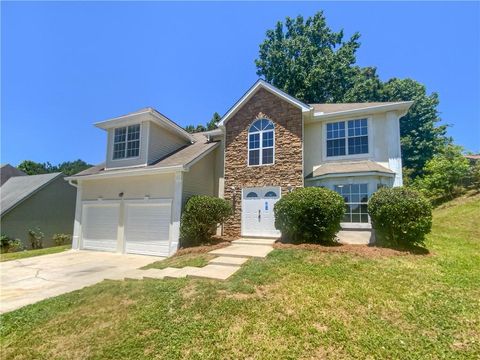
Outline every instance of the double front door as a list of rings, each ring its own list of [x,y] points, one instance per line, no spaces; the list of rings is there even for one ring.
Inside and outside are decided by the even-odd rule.
[[[278,237],[282,234],[275,228],[274,221],[274,204],[280,199],[281,193],[281,187],[253,187],[251,188],[244,188],[242,191],[242,236],[269,237]]]

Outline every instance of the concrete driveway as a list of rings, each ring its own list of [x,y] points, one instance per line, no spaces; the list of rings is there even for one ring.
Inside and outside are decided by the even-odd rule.
[[[65,252],[28,258],[0,263],[0,313],[8,312],[33,303],[92,285],[111,277],[116,278],[133,270],[162,259],[158,257],[109,253],[80,250],[82,251],[70,250]]]

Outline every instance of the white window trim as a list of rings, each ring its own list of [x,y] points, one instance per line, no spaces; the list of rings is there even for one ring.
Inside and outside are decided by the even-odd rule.
[[[276,142],[275,133],[275,123],[269,119],[265,119],[271,121],[274,127],[273,129],[250,132],[251,131],[247,131],[247,165],[248,167],[271,166],[275,164],[275,140]],[[268,132],[273,131],[273,146],[269,147],[263,147],[263,133]],[[263,164],[263,149],[273,149],[273,163]],[[250,149],[250,135],[259,133],[260,137],[259,148]],[[259,164],[253,165],[250,164],[250,150],[259,150]],[[256,118],[256,120],[250,124],[249,129],[255,121],[260,120]]]
[[[326,162],[327,161],[334,161],[348,159],[373,159],[373,136],[372,117],[356,117],[358,118],[338,119],[332,120],[324,122],[322,126],[322,134],[321,138],[322,142],[322,160]],[[354,120],[358,120],[360,119],[367,119],[368,152],[363,154],[355,154],[349,155],[349,154],[337,156],[327,156],[327,124],[342,122],[346,123],[345,124],[345,130],[346,134],[345,138],[346,142],[345,144],[347,153],[348,151],[348,138],[347,134],[348,128],[348,121]]]
[[[119,161],[132,160],[139,159],[141,156],[141,146],[142,140],[141,142],[142,134],[142,124],[140,123],[136,123],[128,125],[124,126],[120,126],[115,128],[113,128],[112,135],[111,156],[111,161]],[[128,141],[128,128],[129,126],[133,126],[135,125],[139,125],[139,137],[138,141],[139,141],[138,155],[129,157],[125,156],[126,157],[120,158],[114,158],[115,150],[115,130],[118,129],[122,128],[126,128],[126,132],[125,137],[126,137],[125,144],[125,154],[126,156],[128,146],[127,147]]]

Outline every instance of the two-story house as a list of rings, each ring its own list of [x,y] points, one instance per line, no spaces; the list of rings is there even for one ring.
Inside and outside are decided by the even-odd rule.
[[[77,188],[77,202],[74,229],[73,248],[77,248],[166,256],[173,254],[178,248],[180,219],[183,206],[188,197],[197,193],[221,197],[233,202],[234,214],[224,225],[222,231],[227,236],[279,237],[280,233],[274,227],[273,206],[281,196],[299,187],[310,186],[323,186],[339,192],[345,198],[347,210],[342,224],[344,228],[369,228],[369,220],[366,207],[369,196],[381,186],[401,186],[402,180],[399,120],[406,113],[413,102],[326,104],[305,104],[260,79],[245,93],[223,117],[215,130],[203,133],[189,134],[179,126],[154,109],[149,108],[95,124],[108,133],[106,162],[67,179]]]

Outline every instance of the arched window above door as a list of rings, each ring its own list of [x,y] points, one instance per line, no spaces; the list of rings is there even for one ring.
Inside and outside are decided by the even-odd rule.
[[[269,165],[274,163],[274,147],[275,143],[274,124],[270,119],[258,119],[250,125],[248,136],[248,165],[252,166]]]

